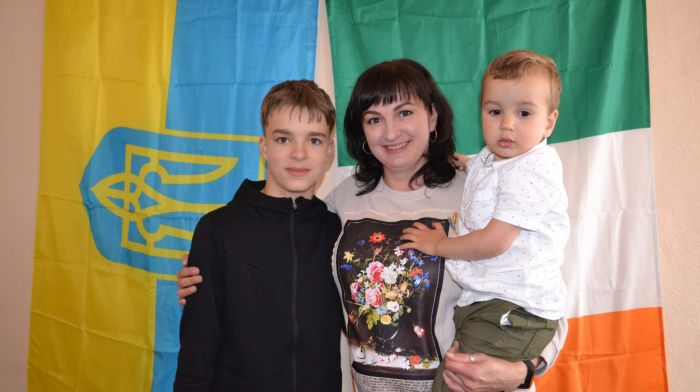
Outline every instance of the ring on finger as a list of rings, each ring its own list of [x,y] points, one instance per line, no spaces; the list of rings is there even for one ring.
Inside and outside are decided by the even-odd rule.
[[[470,353],[469,356],[469,362],[471,363],[475,363],[476,361],[476,354],[474,353]]]

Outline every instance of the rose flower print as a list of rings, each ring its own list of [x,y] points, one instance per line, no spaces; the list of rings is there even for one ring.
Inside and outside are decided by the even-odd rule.
[[[340,268],[349,272],[352,278],[350,285],[350,301],[355,308],[349,318],[354,322],[364,321],[371,331],[377,324],[398,326],[398,321],[404,313],[410,313],[411,309],[407,302],[410,297],[421,290],[431,289],[430,272],[424,272],[421,267],[424,263],[424,259],[434,259],[414,250],[402,250],[397,247],[401,242],[397,239],[388,238],[383,232],[373,232],[366,241],[358,241],[358,248],[344,252],[343,259],[345,263],[340,265]],[[369,255],[363,258],[356,255]]]

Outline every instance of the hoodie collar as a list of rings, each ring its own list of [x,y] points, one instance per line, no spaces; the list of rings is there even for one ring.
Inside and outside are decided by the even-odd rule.
[[[238,202],[253,206],[281,212],[290,212],[296,208],[297,211],[303,211],[315,208],[322,207],[325,211],[326,205],[314,195],[312,199],[307,199],[303,197],[298,197],[294,200],[289,197],[272,197],[261,192],[265,185],[265,181],[253,181],[245,179],[236,193],[232,202]]]

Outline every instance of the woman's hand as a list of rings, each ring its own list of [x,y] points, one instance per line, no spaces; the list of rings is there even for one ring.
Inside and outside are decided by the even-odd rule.
[[[188,254],[185,254],[182,258],[182,263],[183,267],[177,273],[177,283],[178,291],[177,289],[178,303],[183,307],[186,303],[186,297],[196,292],[197,290],[196,284],[200,284],[203,280],[197,267],[187,267],[188,258]]]
[[[462,171],[466,171],[467,164],[470,158],[466,155],[456,152],[450,157],[451,164],[458,170]]]
[[[525,379],[528,370],[523,362],[512,362],[482,354],[466,354],[458,352],[458,345],[456,341],[445,355],[445,367],[444,378],[449,389],[454,392],[462,392],[511,391],[517,388]]]

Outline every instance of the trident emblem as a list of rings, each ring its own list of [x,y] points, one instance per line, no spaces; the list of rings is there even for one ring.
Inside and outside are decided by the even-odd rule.
[[[204,214],[228,202],[242,179],[260,177],[263,168],[258,156],[257,136],[232,135],[226,140],[182,133],[161,134],[124,128],[115,128],[106,135],[96,150],[85,171],[81,185],[81,192],[89,217],[94,240],[101,253],[109,260],[126,264],[152,272],[174,274],[179,267],[179,259],[188,250],[196,222]]]

